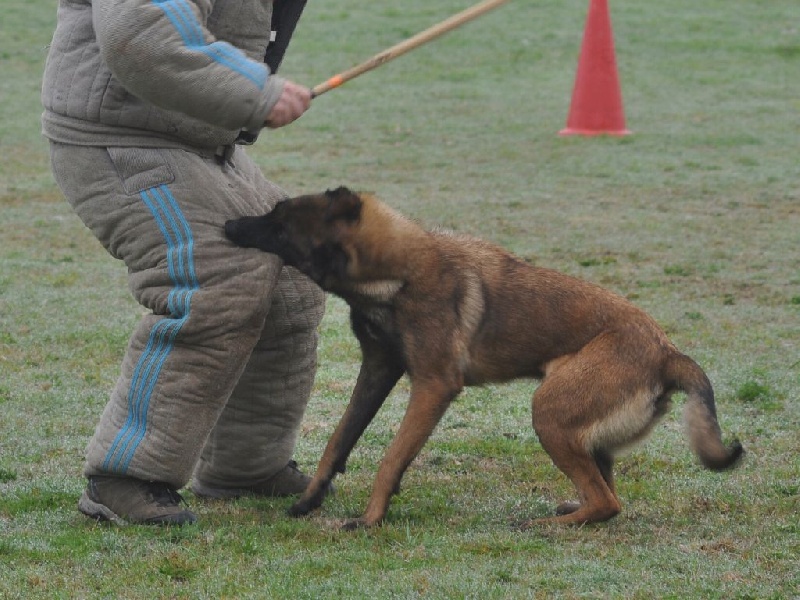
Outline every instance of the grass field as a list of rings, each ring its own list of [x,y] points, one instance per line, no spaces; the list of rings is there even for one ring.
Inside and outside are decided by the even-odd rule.
[[[605,525],[520,531],[518,523],[548,513],[573,490],[547,458],[530,426],[530,382],[468,390],[455,404],[408,473],[384,526],[370,532],[340,533],[335,524],[363,509],[376,465],[403,411],[406,384],[391,398],[354,453],[337,494],[310,520],[285,517],[290,500],[203,503],[185,494],[201,521],[183,530],[99,527],[77,513],[84,448],[99,416],[139,309],[128,295],[124,267],[107,256],[64,203],[49,174],[46,145],[39,135],[39,81],[56,11],[54,0],[6,0],[0,22],[0,543],[0,598],[800,598],[800,9],[797,0],[611,1],[611,8],[628,126],[634,133],[626,138],[561,138],[556,134],[565,124],[587,6],[586,0],[516,0],[478,21],[316,100],[311,111],[294,126],[265,135],[251,151],[268,175],[292,194],[344,185],[371,191],[427,225],[442,225],[496,241],[529,260],[598,282],[636,301],[663,325],[677,344],[704,366],[715,385],[725,438],[738,437],[749,451],[740,470],[716,475],[698,468],[681,434],[681,401],[646,443],[618,462],[622,514]],[[310,1],[282,71],[299,82],[313,85],[470,4],[467,0],[390,2]],[[322,328],[321,367],[295,458],[311,471],[348,398],[360,359],[341,302],[332,299]]]

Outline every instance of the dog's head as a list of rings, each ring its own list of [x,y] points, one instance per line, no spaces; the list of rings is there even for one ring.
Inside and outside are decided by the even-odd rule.
[[[255,248],[278,255],[285,263],[298,269],[324,288],[329,287],[330,280],[340,280],[345,277],[348,259],[342,244],[343,235],[361,219],[362,199],[344,186],[321,194],[300,196],[279,202],[272,211],[262,216],[247,217],[226,221],[225,234],[233,242],[241,247]]]

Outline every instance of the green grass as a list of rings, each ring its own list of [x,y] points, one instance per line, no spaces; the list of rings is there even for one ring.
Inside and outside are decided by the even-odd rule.
[[[106,255],[62,200],[49,174],[46,145],[39,135],[38,83],[55,16],[55,2],[9,0],[0,23],[0,211],[0,598],[414,598],[791,598],[800,596],[800,433],[800,190],[800,11],[795,0],[616,1],[611,6],[629,138],[562,138],[586,11],[586,0],[551,3],[517,0],[469,25],[315,100],[311,111],[290,128],[266,133],[252,152],[267,174],[293,194],[344,185],[375,192],[411,217],[495,240],[532,262],[561,269],[621,292],[654,315],[676,342],[706,368],[716,388],[720,421],[727,437],[739,437],[749,452],[740,470],[716,475],[698,468],[682,436],[678,407],[646,444],[620,460],[617,471],[624,512],[607,524],[576,529],[520,529],[520,523],[547,514],[573,491],[545,454],[529,425],[530,382],[468,390],[459,398],[405,478],[385,525],[371,532],[340,533],[336,526],[364,508],[377,464],[403,412],[407,383],[403,382],[359,444],[333,498],[312,519],[287,519],[288,500],[202,503],[186,494],[201,521],[180,531],[99,527],[77,514],[84,447],[94,428],[139,309],[128,296],[124,268]],[[462,0],[394,4],[320,0],[310,3],[282,70],[297,81],[313,85],[471,4]],[[303,469],[312,470],[349,397],[360,358],[341,302],[333,300],[322,326],[321,367],[296,454]]]

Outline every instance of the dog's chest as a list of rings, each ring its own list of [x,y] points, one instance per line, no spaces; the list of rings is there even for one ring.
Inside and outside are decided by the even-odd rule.
[[[393,336],[395,329],[393,300],[403,286],[402,281],[390,280],[352,284],[346,292],[340,294],[348,303],[352,310],[356,311],[364,324],[368,334],[375,339],[383,338],[387,336]]]
[[[373,338],[378,339],[387,335],[392,336],[394,332],[394,315],[393,310],[387,306],[374,305],[360,310],[361,314],[366,322],[367,330]]]

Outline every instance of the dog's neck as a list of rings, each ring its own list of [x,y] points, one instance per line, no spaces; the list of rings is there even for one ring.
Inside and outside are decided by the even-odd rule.
[[[360,256],[350,257],[359,262],[356,266],[360,275],[358,279],[373,286],[386,287],[386,282],[401,284],[408,279],[408,275],[420,268],[416,263],[416,257],[422,254],[417,251],[430,243],[430,235],[421,225],[397,212],[387,205],[372,197],[368,196],[363,199],[363,214],[360,225],[359,240],[364,249],[356,247],[357,255],[369,252],[368,259]],[[368,270],[380,273],[381,281],[370,281]]]

